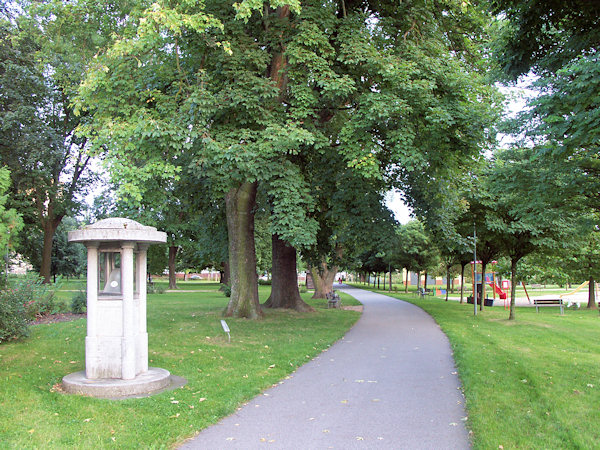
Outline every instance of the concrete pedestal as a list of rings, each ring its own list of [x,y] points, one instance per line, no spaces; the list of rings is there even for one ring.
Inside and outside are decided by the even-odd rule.
[[[158,368],[149,368],[146,372],[142,373],[130,380],[101,378],[95,379],[87,378],[84,371],[73,373],[68,375],[63,378],[63,388],[66,393],[85,395],[101,398],[114,398],[116,399],[150,393],[164,389],[170,386],[172,382],[170,372],[164,369]]]

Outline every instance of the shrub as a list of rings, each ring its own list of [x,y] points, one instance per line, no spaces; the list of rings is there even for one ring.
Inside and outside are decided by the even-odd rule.
[[[166,290],[164,286],[162,285],[158,285],[153,283],[147,285],[147,293],[150,294],[164,294]]]
[[[306,293],[308,292],[308,288],[304,285],[299,287],[299,292],[302,293]]]
[[[87,303],[86,293],[80,290],[73,297],[71,303],[71,311],[75,314],[80,314],[84,313],[86,309]]]
[[[28,336],[29,332],[28,323],[25,312],[25,307],[19,294],[15,289],[10,288],[0,291],[0,343],[12,339]]]
[[[59,311],[60,307],[55,304],[54,299],[54,287],[49,284],[44,284],[42,279],[36,276],[28,275],[14,279],[12,291],[20,298],[25,308],[25,318],[31,321],[39,317],[50,314],[54,314]]]
[[[261,285],[272,285],[272,281],[270,280],[258,279],[258,284]]]
[[[223,292],[226,297],[230,297],[231,295],[231,288],[230,286],[226,284],[222,284],[222,285],[220,288]]]

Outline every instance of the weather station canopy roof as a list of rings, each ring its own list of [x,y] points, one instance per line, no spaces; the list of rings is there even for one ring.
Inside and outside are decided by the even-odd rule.
[[[68,232],[68,241],[81,243],[90,242],[119,242],[156,243],[166,243],[166,232],[158,231],[155,227],[145,226],[133,220],[124,218],[107,218],[99,221],[91,225],[86,226],[81,229]]]

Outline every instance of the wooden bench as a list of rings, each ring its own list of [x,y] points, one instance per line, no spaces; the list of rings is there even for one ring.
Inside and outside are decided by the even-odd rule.
[[[539,307],[556,306],[560,307],[561,315],[565,314],[564,313],[564,306],[563,299],[559,298],[555,299],[535,299],[534,297],[533,301],[536,308],[536,312],[539,312]]]
[[[341,305],[341,300],[338,294],[334,291],[326,293],[326,297],[328,301],[328,308],[339,308]]]

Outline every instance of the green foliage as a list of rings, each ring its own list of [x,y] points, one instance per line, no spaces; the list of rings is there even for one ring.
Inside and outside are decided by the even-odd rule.
[[[18,290],[11,288],[6,288],[0,291],[0,343],[14,339],[18,339],[29,335],[28,321],[26,315],[25,306],[23,302],[23,295]]]
[[[259,278],[258,283],[259,285],[264,286],[268,286],[272,285],[272,281],[271,279],[267,279],[267,280]]]
[[[52,251],[52,275],[58,275],[64,277],[76,277],[86,273],[87,262],[86,251],[83,245],[68,242],[68,231],[77,230],[80,226],[78,221],[70,217],[65,217],[61,222],[57,229],[53,240]]]
[[[219,289],[223,292],[224,296],[229,298],[231,295],[231,286],[230,286],[226,284],[222,284],[221,288]]]
[[[545,71],[554,71],[588,50],[596,49],[600,41],[600,7],[597,2],[582,0],[567,2],[560,0],[494,0],[491,2],[494,13],[503,15],[502,27],[496,43],[496,55],[503,69],[511,78],[515,78],[532,70],[538,73]]]
[[[81,314],[86,311],[87,303],[87,297],[86,292],[80,290],[72,296],[71,305],[71,311],[75,314]]]
[[[147,287],[147,293],[150,294],[163,294],[167,291],[164,285],[158,283],[154,283],[152,284],[148,284]]]
[[[25,308],[26,319],[31,321],[46,315],[58,312],[62,306],[55,302],[55,292],[59,285],[53,285],[42,282],[45,281],[35,274],[29,274],[17,277],[11,280],[11,285],[15,296],[19,296]]]
[[[12,246],[11,242],[15,242],[19,233],[23,226],[23,223],[21,215],[17,213],[15,209],[7,209],[8,196],[9,196],[8,192],[10,184],[10,173],[8,169],[4,167],[0,167],[0,248],[4,249],[8,246]]]

